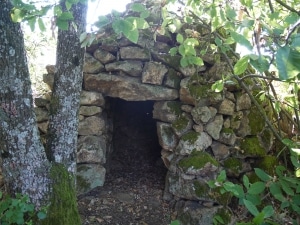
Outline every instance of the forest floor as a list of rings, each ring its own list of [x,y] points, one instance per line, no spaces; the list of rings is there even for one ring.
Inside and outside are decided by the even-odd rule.
[[[98,187],[86,194],[79,196],[79,199],[78,203],[83,225],[106,225],[110,224],[115,225],[169,225],[174,216],[169,203],[163,200],[163,193],[165,182],[165,169],[163,165],[159,165],[159,169],[156,163],[143,165],[142,167],[136,163],[132,165],[123,165],[120,161],[115,161],[111,164],[115,165],[107,173],[105,184],[103,187]]]

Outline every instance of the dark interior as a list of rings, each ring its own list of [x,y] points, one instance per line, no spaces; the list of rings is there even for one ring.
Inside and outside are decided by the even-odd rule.
[[[158,141],[156,126],[156,121],[152,118],[152,114],[154,101],[127,101],[116,98],[109,98],[110,111],[108,116],[112,119],[113,125],[113,137],[112,141],[113,145],[113,149],[107,167],[108,169],[107,178],[114,177],[114,178],[122,176],[122,178],[129,176],[130,178],[139,180],[143,177],[148,176],[157,176],[155,180],[164,180],[166,172],[166,168],[164,166],[160,157],[161,155],[161,148]]]

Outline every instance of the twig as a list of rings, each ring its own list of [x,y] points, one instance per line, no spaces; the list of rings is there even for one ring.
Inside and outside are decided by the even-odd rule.
[[[277,3],[284,7],[292,12],[294,12],[298,14],[300,17],[300,11],[298,11],[293,8],[280,0],[275,0]]]

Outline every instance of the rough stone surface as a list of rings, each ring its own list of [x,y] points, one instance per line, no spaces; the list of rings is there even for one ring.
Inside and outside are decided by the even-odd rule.
[[[138,77],[136,76],[141,76],[143,70],[143,66],[142,62],[138,61],[128,60],[124,61],[120,61],[107,64],[105,67],[108,72],[120,71],[125,73],[131,76]]]
[[[106,64],[115,60],[117,58],[114,55],[106,51],[101,49],[97,49],[94,53],[95,54],[93,54],[95,58],[99,60],[101,63]]]
[[[159,139],[159,143],[163,149],[171,151],[176,147],[178,141],[176,136],[170,124],[158,122],[157,125],[157,134]]]
[[[212,150],[214,155],[217,160],[221,160],[227,158],[230,154],[230,152],[229,147],[224,144],[217,142],[214,141],[211,146]]]
[[[106,162],[106,157],[107,141],[101,136],[80,136],[78,140],[77,151],[77,163],[102,163],[102,164]]]
[[[101,113],[102,112],[102,108],[97,106],[80,106],[79,113],[81,115],[86,116],[90,116]]]
[[[206,132],[215,140],[218,140],[220,136],[220,132],[223,126],[223,116],[221,115],[217,115],[214,119],[207,124],[205,128]]]
[[[48,111],[45,109],[36,107],[34,110],[35,110],[35,111],[37,122],[40,122],[47,121],[49,117]]]
[[[193,115],[193,120],[198,124],[206,123],[216,115],[217,111],[215,108],[211,107],[203,106],[205,107],[196,107],[191,111],[192,117]]]
[[[150,58],[150,53],[146,50],[142,48],[130,46],[131,47],[122,47],[120,50],[120,55],[121,59],[126,60],[130,59],[133,60],[149,60]]]
[[[88,53],[86,53],[85,56],[85,62],[83,68],[83,72],[87,73],[91,73],[93,74],[98,73],[104,70],[104,66],[100,61],[96,60],[93,56]]]
[[[105,179],[105,175],[106,171],[104,167],[99,164],[79,164],[77,167],[77,190],[78,194],[82,194],[87,192],[98,186],[103,186]]]
[[[251,100],[248,94],[247,93],[243,93],[243,94],[237,97],[236,108],[237,111],[248,109],[252,108],[251,107]]]
[[[234,102],[231,101],[225,98],[220,105],[219,108],[218,112],[221,114],[228,115],[233,115],[235,110],[235,106]]]
[[[182,79],[180,84],[180,88],[179,92],[180,96],[180,101],[181,101],[186,104],[193,105],[197,104],[196,103],[196,100],[192,97],[187,87],[188,83],[190,79],[189,77]]]
[[[88,105],[103,106],[105,102],[103,95],[101,93],[88,91],[82,91],[81,93],[80,100],[80,104],[83,105]]]
[[[176,111],[176,109],[180,108],[180,103],[173,101],[158,101],[160,102],[155,102],[153,112],[153,118],[165,122],[171,123],[175,121],[181,113],[181,111]]]
[[[90,116],[92,117],[88,117],[83,120],[79,122],[78,130],[78,134],[81,135],[100,135],[103,133],[105,126],[105,122],[103,118],[102,117],[94,116]]]
[[[185,140],[181,139],[176,149],[176,152],[181,155],[189,155],[194,150],[199,151],[203,151],[207,148],[212,144],[212,139],[206,132],[202,132],[198,134],[195,141],[187,140]]]
[[[84,79],[84,85],[86,90],[94,91],[98,91],[108,96],[113,97],[117,97],[126,100],[142,101],[145,100],[173,100],[178,98],[178,91],[174,89],[165,88],[165,87],[142,84],[136,79],[129,77],[120,77],[112,75],[106,74],[100,74],[95,75],[89,74],[85,74]]]
[[[163,64],[155,62],[147,62],[144,67],[142,75],[142,83],[146,83],[160,85],[162,84],[165,74],[168,72],[167,68]]]

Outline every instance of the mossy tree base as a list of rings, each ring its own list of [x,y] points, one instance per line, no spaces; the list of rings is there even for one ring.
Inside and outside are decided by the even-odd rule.
[[[51,169],[50,173],[52,180],[52,192],[50,198],[50,205],[48,210],[46,219],[42,221],[42,225],[82,225],[80,218],[77,206],[77,200],[76,196],[75,185],[73,177],[62,164],[54,163]]]

